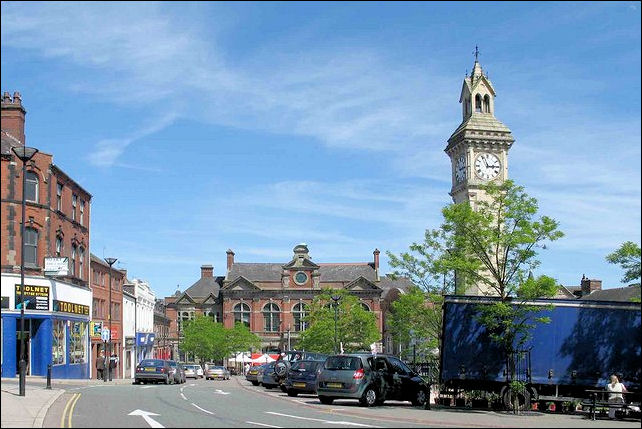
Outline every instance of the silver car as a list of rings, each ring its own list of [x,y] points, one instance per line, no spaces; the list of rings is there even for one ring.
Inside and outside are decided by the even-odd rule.
[[[190,364],[186,364],[185,366],[184,364],[185,373],[185,377],[187,378],[191,378],[198,379],[199,377],[198,370],[199,366],[198,365]]]
[[[204,373],[206,380],[213,379],[217,379],[230,380],[230,373],[225,367],[212,364],[206,364],[205,367]]]

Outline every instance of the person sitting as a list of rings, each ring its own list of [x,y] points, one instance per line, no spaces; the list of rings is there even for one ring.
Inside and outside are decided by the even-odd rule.
[[[624,400],[622,392],[627,392],[626,387],[621,383],[616,375],[611,375],[610,379],[610,383],[606,384],[606,389],[609,393],[608,398],[609,403],[616,404],[624,404]],[[615,414],[617,407],[609,407],[609,419],[615,419]]]

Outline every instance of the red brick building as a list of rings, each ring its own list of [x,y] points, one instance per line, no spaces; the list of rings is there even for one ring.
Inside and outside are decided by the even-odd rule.
[[[26,183],[26,192],[25,271],[26,275],[43,275],[44,257],[69,257],[69,275],[64,280],[71,283],[87,287],[89,276],[89,239],[91,194],[84,189],[53,163],[53,155],[39,151],[27,164]],[[11,147],[25,145],[25,110],[19,93],[15,92],[12,98],[6,91],[1,100],[2,123],[0,160],[1,196],[1,217],[2,229],[0,246],[2,272],[20,272],[21,250],[21,241],[22,163],[13,153]]]
[[[96,359],[105,348],[104,343],[101,338],[100,331],[103,326],[109,328],[109,286],[110,266],[104,261],[91,253],[91,270],[92,312],[90,327],[92,372],[96,377]],[[122,324],[123,312],[123,286],[127,274],[125,270],[119,270],[112,267],[111,272],[111,335],[112,349],[119,358],[119,364],[115,374],[111,373],[113,378],[124,378],[124,373],[122,369],[124,364],[124,345]]]

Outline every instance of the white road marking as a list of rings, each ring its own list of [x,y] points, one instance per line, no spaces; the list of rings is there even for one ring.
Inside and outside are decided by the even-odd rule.
[[[187,400],[187,399],[183,393],[181,392],[180,394],[183,399],[186,400]]]
[[[209,414],[214,415],[214,413],[210,411],[204,409],[193,403],[190,404],[192,405],[198,409],[204,412]]]
[[[142,417],[149,424],[151,428],[164,428],[164,426],[158,422],[154,420],[151,416],[160,416],[157,414],[138,409],[128,414],[131,415],[138,415]]]
[[[196,386],[196,384],[191,384],[188,386],[192,387]]]
[[[230,394],[229,392],[225,392],[219,389],[217,389],[213,392],[219,394],[226,395]]]
[[[145,386],[141,387],[141,389],[147,389],[157,387],[155,386]]]
[[[183,392],[185,388],[186,387],[181,387],[180,390],[180,392]]]
[[[345,425],[363,427],[379,427],[375,426],[363,424],[344,421],[334,421],[305,417],[291,415],[274,412],[265,412],[269,414],[297,419],[320,422],[328,424]]]
[[[279,426],[277,426],[261,423],[249,421],[246,421],[245,423],[257,425],[266,427],[277,428],[283,428]]]

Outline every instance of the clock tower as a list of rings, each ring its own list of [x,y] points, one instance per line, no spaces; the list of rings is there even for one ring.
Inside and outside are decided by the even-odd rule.
[[[454,203],[469,202],[474,209],[476,201],[484,199],[485,195],[480,186],[492,181],[500,183],[508,178],[508,151],[513,143],[514,139],[509,128],[495,117],[494,100],[496,95],[495,90],[487,74],[485,75],[478,60],[478,51],[476,47],[475,56],[475,62],[471,74],[466,76],[463,83],[459,101],[462,105],[462,122],[448,139],[448,144],[445,151],[451,160],[452,172],[452,187],[450,193]]]

